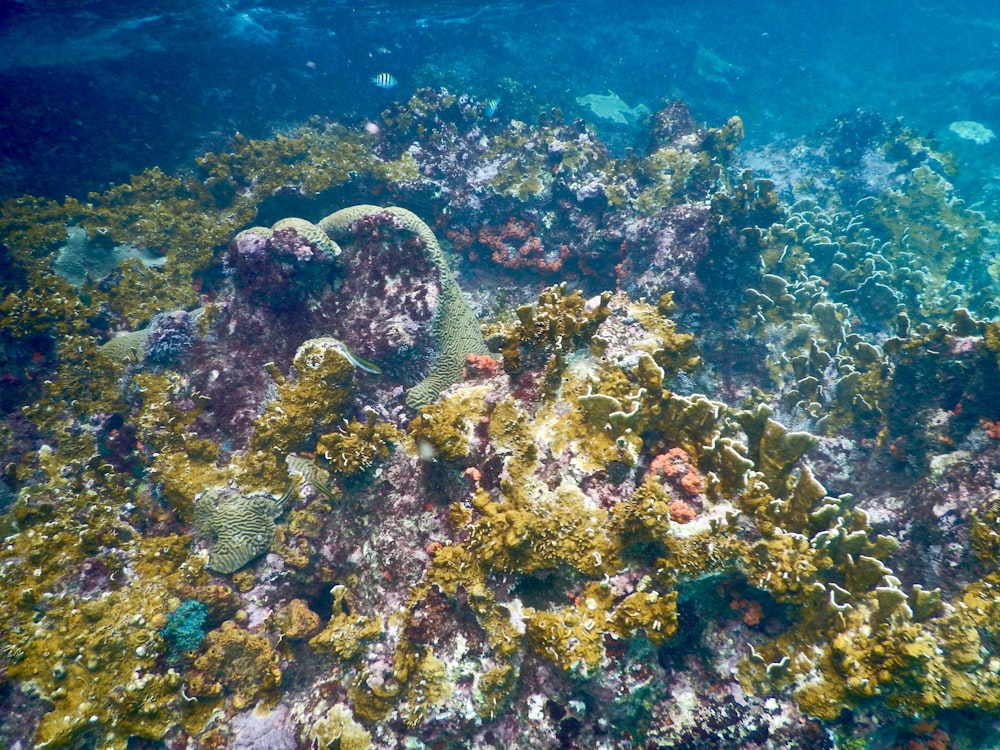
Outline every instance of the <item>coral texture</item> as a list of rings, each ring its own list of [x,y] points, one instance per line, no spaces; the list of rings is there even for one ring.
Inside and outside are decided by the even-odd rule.
[[[975,747],[989,743],[1000,704],[1000,496],[1000,313],[995,222],[958,200],[946,159],[930,142],[866,110],[845,114],[808,139],[741,152],[742,121],[702,128],[682,103],[672,101],[645,121],[649,146],[616,157],[583,121],[567,122],[555,111],[523,123],[472,97],[422,89],[363,130],[316,121],[269,141],[234,138],[228,151],[204,155],[184,177],[150,170],[84,201],[25,198],[0,205],[0,635],[0,744],[9,747],[633,748]],[[58,249],[81,239],[90,253],[126,243],[159,263],[120,259],[103,278],[63,279]]]
[[[415,214],[403,208],[361,205],[339,210],[320,221],[319,227],[329,234],[337,235],[346,231],[358,220],[376,214],[388,213],[400,222],[403,228],[414,233],[421,239],[426,253],[437,272],[441,289],[441,298],[434,316],[433,329],[435,342],[439,350],[431,373],[407,393],[407,404],[415,409],[434,401],[444,388],[458,381],[467,356],[488,353],[479,328],[479,323],[450,270],[433,231]]]

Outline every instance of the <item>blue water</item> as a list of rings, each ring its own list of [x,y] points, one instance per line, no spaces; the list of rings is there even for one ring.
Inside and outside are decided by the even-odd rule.
[[[899,118],[923,134],[941,134],[943,147],[956,149],[970,194],[989,183],[1000,157],[997,141],[979,147],[949,136],[948,123],[972,119],[1000,132],[1000,10],[993,3],[885,2],[595,2],[271,2],[168,2],[155,4],[23,0],[4,3],[0,36],[0,194],[80,195],[155,164],[172,171],[188,164],[195,154],[222,144],[234,131],[260,137],[314,115],[349,122],[375,117],[392,99],[405,99],[421,85],[501,99],[502,116],[530,119],[555,106],[569,116],[593,116],[575,102],[578,96],[615,92],[632,107],[642,103],[654,110],[665,99],[684,98],[699,119],[716,126],[735,113],[745,119],[748,147],[814,132],[842,113],[863,106],[890,120]],[[615,149],[645,145],[641,123],[625,128],[596,122],[599,132]],[[387,91],[373,86],[371,77],[390,72],[400,83]]]

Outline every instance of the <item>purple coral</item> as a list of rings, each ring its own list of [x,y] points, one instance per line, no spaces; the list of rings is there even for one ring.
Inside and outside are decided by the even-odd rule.
[[[183,310],[176,310],[170,312],[160,313],[153,318],[144,342],[143,350],[145,361],[153,365],[175,365],[196,341],[195,316]]]
[[[258,303],[266,304],[274,308],[296,306],[309,294],[320,292],[328,282],[337,247],[322,232],[308,222],[293,220],[278,223],[273,230],[257,227],[242,232],[233,239],[224,260],[225,268],[243,295]]]
[[[672,291],[680,303],[688,296],[696,296],[704,292],[704,285],[698,274],[700,265],[709,252],[707,232],[709,208],[703,204],[683,204],[630,222],[625,226],[626,271],[638,271],[634,275],[630,274],[625,288],[633,298],[647,297],[654,300],[667,291]]]
[[[345,251],[339,293],[331,297],[325,310],[331,319],[339,321],[339,336],[363,356],[388,367],[389,372],[405,367],[415,370],[414,375],[422,368],[421,355],[433,350],[432,322],[441,291],[437,273],[418,237],[404,230],[398,218],[388,212],[358,219],[351,228],[355,243]]]
[[[200,426],[206,435],[220,430],[239,447],[249,435],[262,406],[271,396],[275,381],[263,366],[270,361],[284,375],[288,375],[296,348],[306,339],[331,336],[341,340],[350,351],[381,366],[383,374],[371,377],[388,392],[399,386],[410,386],[424,376],[434,349],[433,322],[442,295],[438,272],[421,240],[390,213],[370,215],[355,221],[339,246],[316,226],[300,219],[286,219],[269,228],[253,228],[240,233],[230,244],[225,258],[226,280],[213,306],[210,326],[192,356],[192,386],[212,403],[211,413]]]
[[[287,706],[280,704],[272,710],[262,714],[255,710],[239,714],[232,719],[231,724],[234,735],[230,749],[235,750],[293,750],[296,746],[293,729],[288,719],[289,710]]]

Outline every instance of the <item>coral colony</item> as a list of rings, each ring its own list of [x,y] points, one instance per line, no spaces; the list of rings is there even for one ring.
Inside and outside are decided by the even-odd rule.
[[[616,159],[586,124],[550,113],[533,124],[504,118],[494,103],[423,89],[367,126],[351,128],[318,120],[271,140],[234,139],[228,152],[205,154],[183,178],[153,169],[83,200],[10,199],[0,212],[5,267],[0,285],[4,539],[0,551],[0,696],[21,724],[1,726],[3,747],[324,748],[849,748],[878,735],[887,747],[946,747],[970,716],[984,727],[1000,706],[1000,450],[997,226],[953,197],[946,160],[912,132],[862,111],[841,118],[796,162],[775,157],[767,179],[737,165],[741,120],[706,129],[677,101],[648,117],[649,148]],[[586,103],[624,118],[644,115],[610,94]],[[95,277],[85,256],[115,247],[122,259]]]

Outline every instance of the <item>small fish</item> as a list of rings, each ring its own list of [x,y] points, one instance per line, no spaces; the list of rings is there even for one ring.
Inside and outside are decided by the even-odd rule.
[[[372,374],[382,374],[382,369],[371,361],[362,358],[352,352],[345,347],[342,352],[355,367]]]
[[[489,98],[484,103],[484,116],[487,118],[493,118],[497,111],[501,100],[498,98]]]
[[[333,500],[338,499],[336,494],[329,485],[330,473],[316,465],[314,461],[304,457],[289,453],[286,457],[286,463],[291,473],[301,476],[302,480],[311,485],[328,499]],[[296,483],[293,483],[292,488],[296,488]]]
[[[389,89],[395,87],[398,83],[394,76],[389,73],[384,72],[378,74],[371,79],[371,82],[376,86],[383,89]]]
[[[334,347],[355,367],[372,374],[382,374],[381,368],[374,363],[359,356],[353,352],[342,342],[338,340],[330,338],[329,341],[333,343]]]

